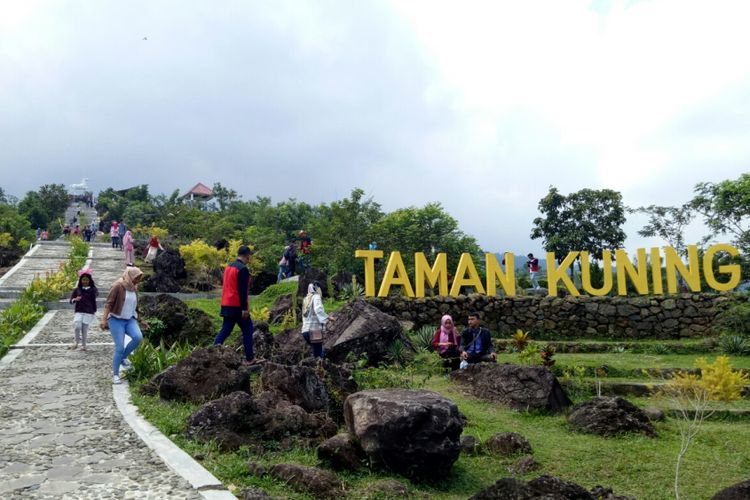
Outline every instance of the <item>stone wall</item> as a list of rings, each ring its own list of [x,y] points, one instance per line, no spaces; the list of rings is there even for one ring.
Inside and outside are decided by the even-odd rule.
[[[720,333],[713,328],[715,318],[728,304],[730,296],[713,294],[682,294],[669,296],[639,297],[613,297],[569,296],[564,298],[532,296],[508,297],[504,298],[479,295],[409,299],[403,297],[369,298],[370,303],[384,312],[414,323],[416,328],[426,325],[438,326],[442,314],[450,314],[459,327],[465,324],[469,311],[477,311],[486,326],[502,336],[511,334],[517,329],[531,332],[533,336],[541,336],[552,339],[582,337],[627,339],[646,338],[668,339],[713,335]]]

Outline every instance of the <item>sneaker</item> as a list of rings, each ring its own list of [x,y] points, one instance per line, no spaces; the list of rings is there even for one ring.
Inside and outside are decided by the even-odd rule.
[[[117,385],[121,384],[122,383],[121,378],[117,375],[113,375],[112,380],[112,384]]]

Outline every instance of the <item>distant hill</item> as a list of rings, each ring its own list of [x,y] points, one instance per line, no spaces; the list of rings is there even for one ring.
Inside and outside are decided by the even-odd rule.
[[[514,265],[516,269],[521,269],[526,270],[528,269],[527,265],[528,259],[525,255],[514,255]],[[539,261],[540,270],[546,270],[546,260],[542,257],[536,256]],[[500,253],[495,253],[495,255],[498,260],[501,264],[504,256]]]

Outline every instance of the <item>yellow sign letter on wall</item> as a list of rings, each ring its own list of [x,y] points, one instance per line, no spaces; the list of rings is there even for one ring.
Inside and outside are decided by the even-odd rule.
[[[603,275],[603,286],[597,289],[592,286],[591,281],[589,253],[583,250],[580,255],[581,275],[581,282],[583,290],[589,294],[595,296],[602,296],[608,294],[611,290],[613,285],[612,270],[612,263],[611,252],[608,250],[603,250],[603,265],[602,269]]]
[[[548,252],[546,257],[547,265],[547,276],[549,292],[549,296],[557,296],[557,285],[558,281],[562,281],[569,293],[574,296],[581,295],[568,275],[567,270],[573,263],[578,256],[578,252],[570,252],[563,261],[558,269],[554,252]]]
[[[659,247],[652,247],[650,251],[651,257],[651,269],[653,289],[653,293],[659,295],[663,294],[663,283],[661,263],[662,259],[661,258]]]
[[[355,250],[355,258],[364,258],[365,260],[364,264],[365,276],[365,295],[369,297],[375,296],[375,260],[383,257],[383,250]]]
[[[618,295],[625,296],[627,295],[626,273],[640,295],[645,295],[649,294],[647,262],[645,249],[636,249],[638,270],[634,267],[627,253],[624,249],[617,249],[615,253],[616,257],[617,281]]]
[[[471,286],[475,288],[476,293],[483,294],[485,293],[484,287],[472,260],[471,255],[467,253],[463,253],[460,258],[455,277],[451,288],[450,295],[456,298],[460,293],[461,286]],[[468,278],[466,275],[468,272]]]
[[[507,252],[504,256],[506,270],[504,274],[494,254],[490,253],[485,253],[486,271],[486,287],[488,296],[496,296],[496,281],[499,279],[502,288],[506,295],[511,297],[515,296],[516,289],[514,259],[514,254]]]
[[[671,247],[665,247],[665,263],[668,291],[671,294],[677,293],[677,284],[676,273],[679,272],[693,292],[700,292],[700,275],[697,245],[688,245],[688,259],[689,269],[685,266],[676,250]]]
[[[411,284],[404,264],[399,251],[393,251],[390,255],[384,277],[379,290],[378,297],[384,297],[388,296],[391,286],[400,285],[404,288],[404,294],[408,297],[414,297],[414,292]]]
[[[431,268],[424,254],[424,253],[415,253],[415,293],[416,297],[425,297],[425,281],[430,289],[438,285],[438,295],[443,296],[448,295],[448,284],[447,253],[438,253],[434,264]]]
[[[740,266],[736,264],[724,265],[719,265],[718,270],[721,273],[726,273],[730,275],[730,279],[725,283],[721,283],[716,280],[713,267],[713,259],[716,253],[722,251],[727,253],[733,257],[738,256],[738,251],[732,246],[725,244],[718,244],[710,247],[705,254],[703,260],[703,271],[707,284],[713,289],[719,291],[728,291],[734,288],[739,284],[741,276]]]

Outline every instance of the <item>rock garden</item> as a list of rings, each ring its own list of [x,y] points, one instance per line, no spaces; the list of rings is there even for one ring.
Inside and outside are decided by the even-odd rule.
[[[435,326],[415,327],[415,322],[384,312],[381,301],[343,298],[332,285],[324,304],[333,317],[325,338],[326,360],[314,361],[300,335],[296,297],[301,283],[273,285],[252,300],[256,350],[267,362],[244,367],[238,331],[221,347],[209,347],[217,325],[218,300],[202,299],[181,303],[177,299],[154,297],[147,302],[150,317],[164,323],[163,338],[168,343],[180,338],[167,332],[184,327],[190,343],[178,342],[161,354],[168,359],[162,368],[134,369],[130,390],[143,415],[223,481],[239,498],[675,498],[675,467],[680,453],[679,490],[682,498],[735,498],[719,491],[733,486],[739,492],[750,475],[750,405],[747,376],[750,360],[744,346],[726,339],[748,333],[722,328],[722,334],[665,339],[613,339],[602,336],[566,336],[565,340],[538,340],[545,335],[521,330],[507,336],[490,324],[499,361],[448,373],[429,346]],[[738,393],[716,393],[696,409],[680,398],[680,384],[696,388],[712,379],[729,380]],[[730,315],[745,315],[747,305],[741,301],[713,319],[714,324],[743,324]],[[698,413],[703,422],[686,446],[680,430]],[[459,326],[465,321],[460,311],[452,312]],[[170,311],[184,319],[169,324]]]

